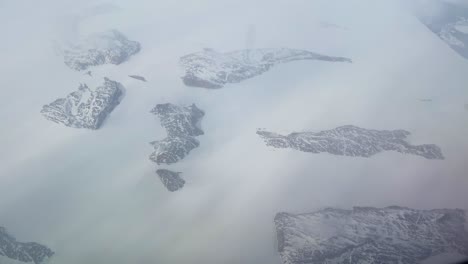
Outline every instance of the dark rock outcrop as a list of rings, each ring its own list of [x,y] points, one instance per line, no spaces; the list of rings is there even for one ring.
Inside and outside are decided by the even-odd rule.
[[[156,172],[161,180],[161,181],[168,190],[172,192],[176,191],[180,189],[184,186],[185,182],[185,180],[184,179],[180,177],[181,172],[175,172],[165,169],[158,169]]]
[[[141,81],[146,82],[146,80],[143,76],[135,75],[129,75],[129,77],[136,79]]]

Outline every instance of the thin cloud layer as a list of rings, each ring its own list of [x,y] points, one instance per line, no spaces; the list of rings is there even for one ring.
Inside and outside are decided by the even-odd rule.
[[[45,244],[57,253],[50,263],[281,263],[275,248],[274,216],[278,212],[309,212],[325,207],[350,208],[354,205],[384,207],[393,204],[421,209],[466,207],[468,184],[466,158],[468,151],[466,113],[460,106],[468,101],[466,62],[415,18],[408,4],[389,1],[255,1],[189,1],[183,5],[174,1],[117,1],[109,2],[47,0],[38,3],[27,1],[9,1],[0,4],[0,28],[3,40],[0,44],[0,88],[3,101],[0,107],[0,161],[0,224],[21,238]],[[378,154],[369,159],[307,154],[293,151],[277,151],[267,147],[256,134],[258,127],[284,134],[294,131],[318,131],[331,129],[345,124],[381,130],[402,129],[412,132],[411,142],[418,145],[430,142],[441,146],[446,160],[428,160],[391,152]],[[216,90],[187,88],[179,77],[184,74],[178,62],[181,56],[209,48],[224,52],[242,49],[246,46],[257,48],[292,48],[351,58],[353,63],[326,63],[318,61],[301,61],[278,65],[262,75]],[[149,112],[155,105],[164,103],[195,104],[205,111],[199,147],[170,169],[184,172],[185,187],[177,192],[167,192],[155,172],[157,166],[147,159],[153,148],[147,143],[167,135],[157,118]],[[98,131],[73,129],[46,121],[39,112],[43,105],[73,91],[82,82],[93,88],[100,85],[105,76],[120,83],[127,89],[125,97]],[[142,51],[120,65],[103,65],[92,68],[92,76],[69,69],[54,48],[81,36],[116,28],[130,39],[140,42]],[[147,82],[135,81],[127,75],[145,76]],[[322,26],[324,22],[348,29],[340,30]],[[432,102],[420,103],[419,98],[431,98]]]

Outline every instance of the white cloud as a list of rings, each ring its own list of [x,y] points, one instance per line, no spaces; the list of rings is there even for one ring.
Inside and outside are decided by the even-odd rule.
[[[355,205],[384,206],[394,204],[423,208],[446,207],[466,207],[468,181],[465,157],[468,153],[466,113],[459,107],[468,101],[466,62],[420,24],[404,6],[390,1],[359,0],[353,1],[195,1],[115,1],[111,12],[79,13],[92,10],[92,2],[48,0],[37,4],[26,1],[11,1],[0,7],[0,58],[0,89],[3,100],[0,106],[0,208],[1,222],[20,237],[49,244],[57,253],[55,263],[280,263],[274,248],[273,216],[278,211],[304,212],[327,206],[349,207]],[[126,97],[111,115],[103,128],[97,131],[76,130],[48,122],[38,113],[43,105],[70,92],[89,77],[68,69],[53,51],[53,41],[65,37],[62,33],[79,32],[84,33],[116,27],[130,38],[142,42],[142,52],[120,66],[106,66],[92,70],[96,80],[104,76],[122,82],[127,89]],[[258,77],[214,91],[182,86],[177,60],[179,56],[208,47],[225,51],[244,48],[249,25],[255,25],[255,47],[287,47],[307,49],[332,55],[351,57],[355,62],[349,65],[320,62],[300,62],[281,65]],[[414,133],[411,139],[414,143],[437,143],[448,159],[441,162],[386,152],[371,159],[338,157],[267,148],[254,132],[260,127],[283,132],[327,129],[347,124],[379,129],[406,129]],[[202,124],[205,134],[200,139],[202,145],[176,166],[188,183],[179,193],[168,193],[155,174],[156,166],[147,159],[152,147],[147,142],[164,137],[164,131],[149,111],[155,104],[167,102],[194,103],[207,112]],[[320,27],[323,21],[345,27],[348,31]],[[143,75],[149,83],[136,82],[126,77],[130,74]],[[79,20],[60,20],[70,14],[78,14]],[[419,98],[433,98],[430,104],[420,103]]]

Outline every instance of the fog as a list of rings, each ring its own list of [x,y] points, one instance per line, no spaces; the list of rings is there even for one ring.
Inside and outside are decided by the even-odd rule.
[[[423,209],[444,208],[468,208],[468,139],[468,113],[465,106],[468,101],[468,63],[417,20],[413,15],[412,6],[403,1],[350,0],[236,1],[83,1],[4,1],[0,2],[0,58],[0,86],[2,102],[0,109],[0,226],[4,226],[21,241],[36,241],[51,247],[57,253],[50,263],[114,263],[281,263],[275,247],[274,215],[278,212],[309,212],[325,207],[382,206],[397,205]],[[255,134],[257,127],[281,133],[324,130],[347,124],[374,129],[405,129],[412,133],[410,141],[415,144],[432,143],[441,147],[446,160],[430,160],[394,152],[381,153],[371,158],[354,158],[270,148]],[[243,49],[247,46],[256,48],[283,47],[305,49],[324,54],[352,58],[353,64],[304,61],[280,65],[257,77],[216,90],[186,87],[180,79],[179,57],[209,47],[219,51]],[[147,158],[153,149],[148,142],[166,137],[157,117],[148,112],[157,104],[166,102],[186,104],[194,103],[207,113],[201,123],[205,135],[199,137],[200,146],[171,168],[182,172],[187,183],[182,190],[172,193],[166,190],[155,173],[157,166]],[[75,90],[81,82],[93,87],[101,82],[105,76],[122,83],[126,89],[126,96],[98,131],[69,128],[46,120],[39,112],[42,106]],[[93,78],[65,67],[60,52],[61,47],[91,33],[115,28],[142,44],[142,51],[120,65],[107,65],[93,68]],[[127,77],[131,74],[143,75],[147,80],[147,84]],[[430,103],[421,102],[422,97],[433,99]]]

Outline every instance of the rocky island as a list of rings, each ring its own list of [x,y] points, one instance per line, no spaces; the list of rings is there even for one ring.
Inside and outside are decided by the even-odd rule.
[[[18,242],[13,236],[8,233],[4,227],[0,227],[0,263],[2,263],[2,258],[9,260],[26,263],[35,264],[44,264],[55,254],[52,250],[45,246],[34,242]]]
[[[47,119],[56,123],[60,123],[70,127],[79,128],[85,128],[94,130],[99,129],[106,118],[121,101],[124,91],[123,86],[119,83],[104,77],[104,84],[92,90],[85,84],[81,84],[78,88],[78,90],[71,93],[64,98],[60,98],[47,105],[44,105],[41,111],[42,115]]]
[[[318,264],[333,263],[351,264],[366,263],[392,263],[409,264],[420,263],[424,260],[437,255],[457,253],[468,257],[468,233],[465,227],[466,221],[465,212],[459,209],[449,209],[419,210],[395,206],[382,208],[364,207],[355,207],[351,210],[347,210],[330,208],[311,213],[301,214],[278,213],[274,220],[277,232],[278,250],[284,264],[295,264],[314,263]]]
[[[143,76],[135,75],[129,75],[130,78],[131,76],[131,78],[145,82],[147,81]]]
[[[94,34],[84,39],[65,48],[63,52],[65,64],[72,69],[78,71],[85,70],[91,67],[106,64],[113,64],[118,65],[128,60],[133,55],[139,52],[141,48],[141,46],[139,42],[129,40],[120,32],[116,30],[112,30]]]
[[[386,151],[394,151],[406,154],[418,155],[428,159],[445,159],[440,148],[434,144],[412,145],[405,140],[410,132],[403,130],[377,130],[361,128],[356,126],[347,125],[328,130],[317,132],[297,132],[286,135],[282,135],[258,129],[257,134],[265,141],[266,145],[276,148],[289,148],[312,153],[320,153],[325,152],[335,155],[359,157],[370,157],[378,153]]]
[[[205,133],[199,128],[199,124],[205,113],[193,104],[189,106],[183,106],[167,103],[165,104],[158,104],[150,111],[159,117],[162,126],[166,129],[167,137],[162,140],[150,142],[154,148],[154,152],[151,154],[150,159],[158,164],[172,164],[184,158],[190,151],[199,146],[199,142],[195,137]]]
[[[222,53],[210,49],[206,49],[200,52],[189,54],[181,57],[180,64],[185,72],[182,78],[184,84],[188,86],[214,89],[221,88],[226,84],[231,83],[238,83],[242,81],[259,75],[267,71],[272,67],[278,64],[301,60],[315,60],[333,62],[351,62],[349,58],[328,56],[304,50],[283,48],[277,49],[248,49]]]
[[[180,176],[181,172],[175,172],[165,169],[158,169],[156,172],[158,175],[161,181],[167,189],[171,192],[177,191],[183,187],[185,183],[185,180]]]
[[[183,159],[194,149],[201,145],[195,137],[205,134],[199,125],[201,120],[206,114],[194,104],[187,106],[182,106],[169,103],[156,105],[150,112],[158,116],[162,127],[164,127],[167,133],[167,137],[161,140],[150,142],[154,149],[149,159],[159,165],[164,164],[170,165]],[[180,173],[164,169],[158,169],[157,173],[163,183],[169,191],[174,191],[182,188],[185,182],[179,175]]]

